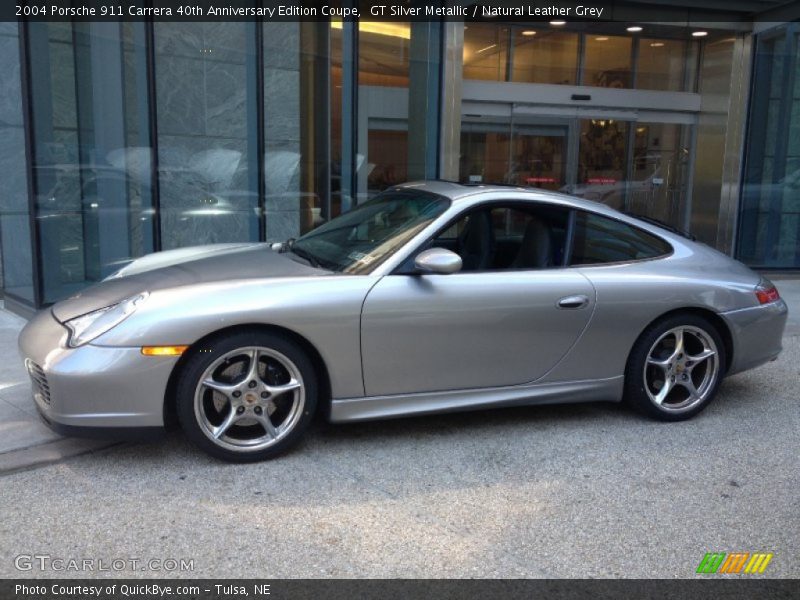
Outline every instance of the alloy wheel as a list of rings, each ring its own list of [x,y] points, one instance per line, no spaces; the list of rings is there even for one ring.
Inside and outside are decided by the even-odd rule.
[[[290,434],[302,416],[305,402],[305,388],[300,370],[287,356],[271,348],[253,346],[235,349],[221,356],[206,369],[197,384],[194,396],[194,413],[201,430],[213,443],[225,449],[240,452],[254,452],[273,446]]]
[[[662,334],[650,348],[644,368],[645,389],[651,401],[661,409],[672,412],[683,412],[691,409],[703,401],[712,393],[720,373],[719,353],[714,339],[703,329],[693,326],[680,326],[670,329]]]

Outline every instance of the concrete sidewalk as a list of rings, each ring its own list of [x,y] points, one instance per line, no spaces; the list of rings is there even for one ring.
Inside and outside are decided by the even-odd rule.
[[[0,365],[0,474],[21,470],[109,447],[118,443],[100,440],[86,440],[74,438],[65,438],[53,432],[43,424],[38,416],[32,400],[29,380],[17,348],[17,337],[26,320],[5,310],[0,301],[0,356],[4,357]],[[786,329],[786,335],[800,335],[800,278],[780,277],[776,276],[772,278],[790,309],[789,322]]]
[[[0,300],[0,386],[0,474],[58,461],[64,458],[90,452],[114,444],[107,441],[73,439],[62,437],[52,431],[41,422],[33,403],[30,382],[17,348],[17,337],[25,323],[24,319],[5,310]]]

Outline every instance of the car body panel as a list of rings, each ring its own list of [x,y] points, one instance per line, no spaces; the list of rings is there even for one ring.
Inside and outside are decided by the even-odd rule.
[[[618,376],[604,380],[575,381],[552,383],[539,383],[491,388],[465,389],[437,392],[336,399],[331,402],[330,422],[359,421],[407,416],[515,406],[602,401],[618,401],[622,396],[624,377]]]
[[[42,310],[26,326],[20,338],[20,348],[30,372],[35,364],[45,374],[50,402],[44,402],[40,395],[35,395],[36,407],[48,423],[80,428],[159,427],[164,425],[164,391],[178,357],[161,357],[156,360],[143,356],[139,347],[100,347],[88,344],[79,348],[68,348],[67,343],[68,330],[55,319],[49,310]]]
[[[735,352],[728,374],[735,374],[753,368],[777,358],[782,349],[782,336],[788,316],[788,308],[785,301],[781,300],[767,305],[748,308],[721,313],[720,317],[725,321],[732,335],[734,348],[747,350]]]
[[[377,280],[364,276],[329,275],[313,277],[258,279],[201,284],[153,292],[132,317],[92,342],[99,346],[191,345],[213,333],[230,327],[263,325],[282,328],[302,337],[320,353],[329,374],[333,396],[344,397],[364,394],[362,374],[359,324],[361,307],[368,291]],[[220,295],[226,296],[229,301],[219,302]]]
[[[450,207],[374,270],[361,276],[316,269],[265,244],[224,245],[161,253],[132,262],[113,277],[39,313],[20,333],[21,354],[44,371],[53,394],[49,417],[54,423],[134,427],[162,425],[167,383],[178,360],[174,357],[144,357],[142,345],[196,345],[211,334],[234,327],[274,327],[300,337],[320,355],[330,379],[332,421],[343,421],[516,404],[621,399],[626,361],[637,337],[654,320],[676,309],[707,310],[725,323],[733,345],[732,373],[772,360],[779,352],[787,310],[782,301],[760,306],[754,293],[761,277],[743,265],[710,248],[597,203],[548,192],[491,186],[467,186],[443,182],[416,182],[396,189],[420,189],[448,197]],[[475,206],[503,201],[545,203],[592,212],[633,225],[666,240],[674,249],[668,256],[634,262],[542,270],[446,275],[404,275],[396,272],[440,229]],[[69,348],[63,322],[146,291],[150,293],[129,317],[85,346]],[[590,302],[579,310],[559,310],[554,305],[561,297],[586,294]]]
[[[362,344],[365,387],[367,395],[384,395],[517,385],[536,381],[556,364],[571,348],[590,320],[595,304],[593,286],[577,271],[569,268],[537,271],[501,271],[490,273],[458,273],[450,275],[392,275],[382,278],[370,292],[364,304],[362,319]],[[558,308],[559,299],[574,295],[584,296],[588,301],[578,309]],[[402,357],[402,369],[397,368],[397,357]]]
[[[179,260],[180,251],[165,251],[173,256],[164,260],[165,266],[150,268],[160,263],[157,253],[139,259],[145,266],[135,261],[125,268],[130,275],[112,277],[54,305],[51,311],[61,323],[100,308],[112,305],[145,290],[150,292],[167,289],[177,289],[187,286],[218,282],[232,282],[279,277],[307,277],[325,275],[327,271],[314,268],[294,260],[287,255],[274,252],[268,244],[250,244],[235,246],[225,244],[199,247],[196,252],[182,253],[183,258]]]

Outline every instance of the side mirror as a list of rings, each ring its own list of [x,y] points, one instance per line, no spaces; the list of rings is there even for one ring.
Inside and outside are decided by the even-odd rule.
[[[417,270],[427,273],[446,274],[451,274],[460,271],[463,265],[461,257],[452,251],[442,248],[431,248],[420,253],[415,259],[414,263]]]

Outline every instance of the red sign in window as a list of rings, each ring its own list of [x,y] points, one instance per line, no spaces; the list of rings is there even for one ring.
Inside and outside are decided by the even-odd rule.
[[[534,184],[538,183],[539,184],[543,183],[548,184],[555,184],[559,182],[553,177],[545,177],[539,176],[537,177],[530,177],[526,178],[526,183],[530,184]]]
[[[594,184],[609,185],[617,183],[617,180],[613,178],[607,178],[600,177],[596,178],[588,178],[587,181],[588,184]]]

